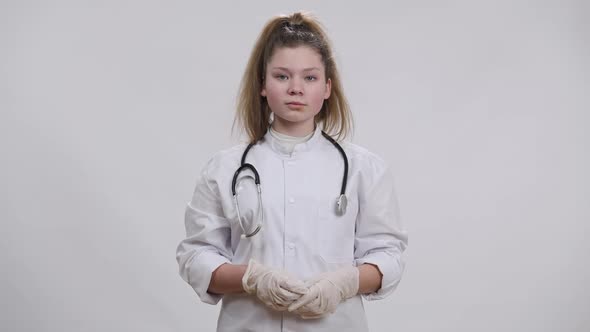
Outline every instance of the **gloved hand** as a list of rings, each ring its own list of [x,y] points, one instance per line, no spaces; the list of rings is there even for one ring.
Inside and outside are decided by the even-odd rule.
[[[295,312],[305,319],[310,319],[319,318],[335,311],[338,305],[343,301],[356,295],[359,287],[359,269],[353,266],[349,266],[335,271],[324,273],[306,283],[310,290],[287,308],[289,312]]]
[[[269,268],[259,263],[252,259],[250,260],[242,280],[242,285],[244,289],[248,294],[255,295],[265,304],[278,311],[283,311],[287,310],[288,306],[308,292],[308,288],[306,287],[304,282],[297,279],[289,275],[285,272]]]

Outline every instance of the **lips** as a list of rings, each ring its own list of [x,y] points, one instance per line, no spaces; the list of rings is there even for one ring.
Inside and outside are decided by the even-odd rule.
[[[288,102],[290,103],[286,103],[286,105],[289,109],[299,111],[303,110],[305,108],[305,104],[297,102]]]

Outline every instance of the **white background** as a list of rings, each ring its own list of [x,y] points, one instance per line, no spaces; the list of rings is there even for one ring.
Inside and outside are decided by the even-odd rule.
[[[240,2],[154,1],[1,1],[0,6],[0,224],[0,331],[213,331],[219,307],[201,303],[192,289],[179,277],[174,251],[184,236],[184,209],[201,168],[213,153],[240,141],[231,131],[237,88],[250,51],[262,27],[272,15],[308,9],[320,17],[332,39],[356,123],[354,142],[379,154],[393,166],[403,219],[410,236],[406,273],[396,292],[385,300],[365,304],[372,331],[531,331],[590,332],[590,222],[590,127],[590,7],[587,1],[361,1],[357,2],[275,1]]]

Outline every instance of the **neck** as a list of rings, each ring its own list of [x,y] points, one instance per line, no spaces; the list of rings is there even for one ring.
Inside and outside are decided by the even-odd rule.
[[[271,126],[272,126],[273,130],[282,134],[294,137],[303,137],[308,135],[314,132],[315,128],[315,124],[313,120],[309,122],[305,123],[294,123],[284,122],[277,117],[276,116]]]

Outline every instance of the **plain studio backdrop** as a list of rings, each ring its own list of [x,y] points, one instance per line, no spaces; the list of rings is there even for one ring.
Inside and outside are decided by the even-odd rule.
[[[590,114],[590,7],[586,1],[437,1],[288,2],[124,1],[2,1],[0,5],[0,146],[1,150],[0,331],[214,331],[220,306],[205,305],[179,275],[174,251],[184,236],[184,208],[191,197],[199,171],[216,151],[239,143],[239,137],[230,135],[237,89],[251,49],[263,25],[273,15],[303,9],[315,13],[325,25],[332,40],[356,124],[353,141],[382,156],[394,169],[402,217],[409,234],[406,272],[397,290],[385,300],[365,303],[371,331],[519,331],[590,332],[590,221]]]

